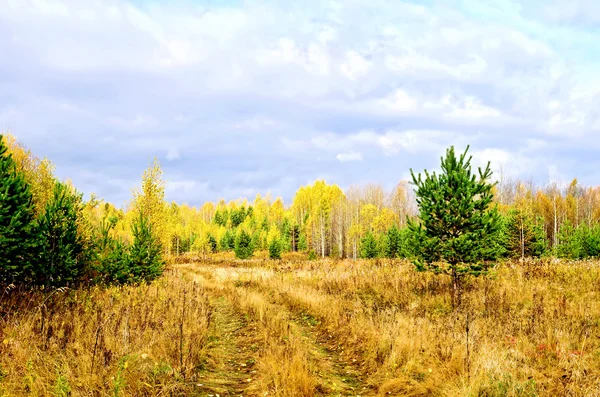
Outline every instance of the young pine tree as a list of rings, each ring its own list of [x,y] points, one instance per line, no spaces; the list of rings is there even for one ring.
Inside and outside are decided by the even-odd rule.
[[[232,234],[230,230],[227,230],[224,234],[219,242],[219,250],[222,251],[228,251],[235,248],[235,239]]]
[[[542,226],[544,224],[540,221],[535,223],[533,216],[521,210],[513,209],[508,215],[504,228],[504,233],[505,247],[508,255],[515,258],[536,257],[542,256],[547,251],[547,245],[545,233]]]
[[[131,276],[131,282],[137,282],[150,281],[159,277],[163,273],[165,263],[162,256],[162,246],[158,237],[153,230],[152,225],[144,214],[140,213],[138,217],[132,226],[132,233],[134,237],[134,241],[129,251],[129,272]]]
[[[0,285],[21,282],[28,272],[31,261],[30,254],[34,248],[34,242],[32,224],[34,217],[34,210],[30,188],[22,173],[17,172],[15,162],[7,151],[3,136],[0,134]]]
[[[493,184],[489,182],[492,173],[489,162],[484,170],[479,168],[477,176],[471,172],[471,157],[467,157],[468,147],[460,157],[456,158],[454,146],[446,150],[446,157],[441,159],[441,174],[425,172],[425,177],[417,176],[411,171],[413,183],[416,187],[416,197],[420,212],[419,222],[408,220],[415,265],[418,271],[430,271],[451,275],[453,287],[453,302],[456,306],[460,305],[461,289],[461,280],[466,275],[479,275],[485,273],[489,266],[488,260],[496,259],[501,249],[497,241],[501,225],[500,216],[496,208],[492,206]]]
[[[269,244],[268,248],[269,252],[269,258],[272,259],[281,259],[282,245],[280,240],[278,239],[273,239]]]
[[[238,259],[247,259],[252,257],[254,249],[252,243],[252,238],[245,230],[241,230],[238,235],[235,241],[235,246],[234,250],[235,254]]]
[[[377,241],[374,235],[369,231],[361,240],[360,250],[360,254],[361,258],[368,259],[376,258],[379,254],[379,249]]]
[[[129,267],[129,257],[127,247],[119,240],[112,237],[111,233],[118,221],[118,217],[110,216],[103,219],[100,225],[100,235],[97,244],[97,280],[106,283],[124,284],[130,281]]]
[[[400,231],[395,224],[388,230],[386,238],[387,240],[387,245],[385,254],[387,258],[397,258],[401,256],[402,248],[402,243]]]
[[[86,265],[84,256],[86,247],[79,229],[79,223],[82,216],[82,200],[80,195],[72,191],[70,187],[60,182],[56,182],[51,199],[47,203],[43,212],[37,222],[37,230],[39,246],[38,251],[39,256],[34,269],[34,278],[40,285],[59,286],[69,285],[78,282],[83,274]]]

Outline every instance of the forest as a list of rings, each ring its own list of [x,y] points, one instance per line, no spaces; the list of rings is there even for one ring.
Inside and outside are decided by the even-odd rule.
[[[93,195],[86,200],[71,182],[57,180],[51,160],[38,158],[12,135],[3,134],[0,143],[0,396],[25,395],[209,395],[341,396],[350,395],[475,395],[482,396],[593,395],[600,390],[597,293],[600,277],[596,259],[600,254],[600,188],[580,186],[576,179],[566,186],[515,180],[492,174],[490,165],[476,177],[470,174],[470,161],[449,149],[440,174],[413,174],[413,182],[401,181],[391,192],[376,184],[342,188],[322,180],[298,188],[290,204],[269,195],[206,203],[199,207],[166,202],[164,177],[158,160],[151,160],[129,202],[120,208]],[[457,231],[442,227],[465,215]],[[444,183],[470,188],[443,191]]]

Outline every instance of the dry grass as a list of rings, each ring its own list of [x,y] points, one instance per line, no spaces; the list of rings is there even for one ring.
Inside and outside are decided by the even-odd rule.
[[[147,286],[114,287],[106,289],[98,287],[76,291],[58,290],[51,293],[25,293],[14,290],[5,292],[0,301],[0,395],[18,396],[23,395],[57,396],[76,395],[94,396],[157,395],[182,395],[196,388],[197,371],[204,359],[205,338],[210,316],[210,308],[202,288],[198,283],[183,280],[180,275],[171,272],[160,280]]]
[[[410,264],[399,262],[283,262],[264,268],[261,260],[246,262],[245,268],[206,264],[195,265],[196,270],[214,279],[224,288],[236,289],[245,306],[265,308],[261,310],[241,308],[264,320],[284,324],[307,323],[327,341],[330,349],[337,348],[343,361],[363,376],[360,392],[364,395],[518,396],[553,395],[585,396],[600,395],[600,307],[597,297],[600,287],[599,262],[503,264],[489,277],[471,280],[466,287],[464,307],[458,312],[451,309],[448,280],[441,276],[414,272]],[[316,388],[326,383],[316,377],[318,362],[307,369],[315,380]],[[312,350],[305,346],[299,354],[305,355]],[[271,325],[274,334],[279,325]],[[467,339],[467,318],[469,325],[469,335]]]
[[[58,391],[69,389],[73,395],[208,395],[219,389],[220,395],[303,396],[600,396],[600,262],[503,264],[487,277],[468,281],[461,310],[451,310],[448,278],[414,271],[410,263],[389,261],[371,262],[287,260],[271,262],[262,258],[238,262],[223,257],[191,264],[175,265],[174,271],[150,286],[85,290],[28,295],[26,299],[15,290],[3,296],[0,306],[2,312],[0,358],[2,369],[0,385],[6,395],[61,395]],[[186,300],[183,339],[180,330],[184,295]]]

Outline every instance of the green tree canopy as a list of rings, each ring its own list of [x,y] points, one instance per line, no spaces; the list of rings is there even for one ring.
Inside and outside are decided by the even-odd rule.
[[[413,247],[414,263],[417,269],[449,274],[453,281],[455,303],[460,303],[460,280],[463,275],[479,275],[485,272],[489,266],[489,261],[496,258],[501,250],[497,240],[499,235],[501,224],[500,214],[492,204],[494,184],[489,182],[492,174],[489,162],[483,171],[480,167],[477,174],[471,173],[471,156],[467,157],[468,148],[457,158],[454,147],[447,149],[445,158],[441,159],[441,174],[425,172],[424,178],[421,174],[416,175],[411,171],[413,183],[416,187],[416,197],[420,212],[419,221],[408,220],[408,224]]]

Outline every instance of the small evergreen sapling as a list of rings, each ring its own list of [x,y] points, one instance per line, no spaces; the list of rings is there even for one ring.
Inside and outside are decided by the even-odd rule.
[[[235,242],[235,247],[234,251],[237,258],[240,259],[247,259],[252,257],[254,249],[253,250],[252,240],[251,236],[244,230],[241,230],[238,235]]]
[[[282,245],[280,240],[278,239],[273,239],[269,244],[269,258],[272,259],[281,259]]]
[[[79,281],[84,272],[85,266],[84,254],[86,249],[84,241],[79,230],[82,204],[82,199],[80,195],[72,191],[70,187],[58,181],[54,187],[53,195],[47,204],[37,223],[37,231],[39,242],[39,257],[35,265],[35,278],[38,283],[43,285],[58,286],[71,285]]]
[[[479,167],[477,175],[471,172],[471,157],[467,157],[468,147],[460,157],[456,158],[454,146],[446,151],[446,157],[441,159],[441,174],[425,172],[424,178],[411,172],[413,183],[416,187],[416,197],[420,212],[420,221],[408,221],[415,265],[417,270],[448,274],[452,277],[453,293],[453,302],[456,306],[460,304],[461,280],[466,275],[478,276],[485,273],[491,265],[489,261],[497,258],[501,250],[498,240],[501,224],[500,216],[496,207],[492,205],[494,183],[489,183],[492,173],[489,162],[484,170]]]
[[[150,281],[159,277],[162,273],[164,269],[164,261],[162,257],[162,247],[159,239],[153,232],[151,224],[145,215],[141,212],[132,226],[132,233],[134,237],[133,243],[129,250],[129,272],[131,281],[135,282]]]
[[[361,240],[360,249],[360,254],[361,258],[366,259],[372,259],[378,257],[379,253],[379,249],[377,241],[373,233],[369,231]]]

